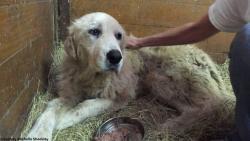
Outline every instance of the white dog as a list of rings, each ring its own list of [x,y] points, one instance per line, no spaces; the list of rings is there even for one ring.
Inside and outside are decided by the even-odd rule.
[[[45,137],[51,140],[53,131],[59,129],[63,129],[85,120],[86,118],[95,116],[104,112],[117,109],[126,104],[130,99],[134,99],[138,93],[150,92],[158,96],[171,106],[177,109],[180,113],[179,117],[169,121],[164,124],[166,128],[185,129],[195,122],[202,116],[209,116],[219,105],[222,94],[225,90],[221,79],[212,61],[205,53],[198,49],[190,46],[182,47],[166,47],[163,49],[146,49],[138,51],[128,51],[124,49],[126,36],[125,32],[119,23],[112,17],[107,14],[98,12],[86,15],[76,20],[69,28],[69,35],[65,42],[64,47],[65,53],[63,59],[63,63],[58,66],[56,77],[55,86],[49,86],[55,88],[56,92],[59,97],[49,102],[47,107],[35,124],[28,135],[30,137]]]

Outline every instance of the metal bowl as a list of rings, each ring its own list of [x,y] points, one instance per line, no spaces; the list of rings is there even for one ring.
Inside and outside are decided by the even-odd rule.
[[[115,117],[117,118],[112,118],[104,122],[97,130],[94,137],[95,138],[103,137],[101,136],[108,133],[111,133],[118,130],[118,129],[125,128],[126,128],[131,136],[133,136],[133,134],[137,134],[136,137],[139,134],[141,138],[141,140],[143,140],[144,134],[144,128],[143,126],[138,120],[130,118],[131,117]]]

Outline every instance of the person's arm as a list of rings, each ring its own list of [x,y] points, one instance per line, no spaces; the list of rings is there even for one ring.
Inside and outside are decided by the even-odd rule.
[[[208,14],[204,16],[199,20],[195,22],[185,24],[181,26],[168,30],[164,32],[153,35],[140,38],[132,37],[128,37],[127,42],[127,48],[133,49],[142,48],[140,47],[159,46],[175,45],[188,44],[198,42],[203,40],[219,32],[219,30],[215,28],[212,24],[209,19]]]

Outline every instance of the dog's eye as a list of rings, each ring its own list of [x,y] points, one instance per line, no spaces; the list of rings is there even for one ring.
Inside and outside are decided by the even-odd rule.
[[[116,33],[115,36],[117,40],[121,40],[122,38],[122,34],[119,32],[120,33]]]
[[[88,33],[97,37],[99,37],[101,35],[101,31],[98,29],[90,29],[88,32]]]

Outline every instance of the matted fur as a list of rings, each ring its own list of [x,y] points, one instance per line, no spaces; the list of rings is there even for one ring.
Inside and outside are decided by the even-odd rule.
[[[221,77],[214,64],[207,54],[201,50],[192,46],[186,45],[188,46],[179,46],[167,47],[159,49],[151,50],[147,49],[141,51],[143,55],[144,65],[144,69],[143,82],[147,90],[148,90],[153,94],[159,97],[161,101],[176,109],[179,113],[179,116],[176,118],[168,121],[162,125],[162,127],[171,129],[179,131],[184,131],[192,126],[194,123],[199,121],[205,117],[209,118],[213,114],[220,109],[223,100],[225,100],[227,92],[226,91]]]
[[[66,128],[84,120],[89,117],[95,116],[108,110],[114,110],[123,106],[131,99],[135,99],[137,95],[145,93],[155,95],[164,103],[176,109],[179,113],[178,117],[167,121],[162,127],[172,129],[170,130],[184,131],[204,117],[208,118],[218,110],[226,92],[221,78],[214,64],[207,54],[197,48],[190,46],[180,46],[164,47],[157,49],[142,49],[138,51],[131,51],[124,49],[125,41],[124,37],[121,41],[117,41],[112,37],[104,37],[114,35],[104,33],[101,41],[112,42],[118,46],[123,56],[122,65],[120,71],[105,70],[99,65],[102,60],[99,51],[104,50],[108,47],[101,44],[96,40],[86,34],[86,30],[89,30],[88,24],[95,23],[99,23],[103,26],[108,26],[108,24],[113,24],[112,28],[108,28],[105,32],[109,32],[114,29],[120,31],[125,38],[125,32],[117,21],[108,15],[103,13],[93,13],[84,16],[76,21],[69,27],[69,35],[65,42],[64,47],[65,53],[62,64],[58,64],[57,68],[52,68],[52,74],[57,76],[51,78],[56,78],[55,85],[50,85],[50,89],[57,93],[59,97],[49,102],[48,107],[39,118],[29,134],[28,137],[46,137],[51,139],[53,130]],[[102,20],[96,20],[96,16],[101,16]]]

